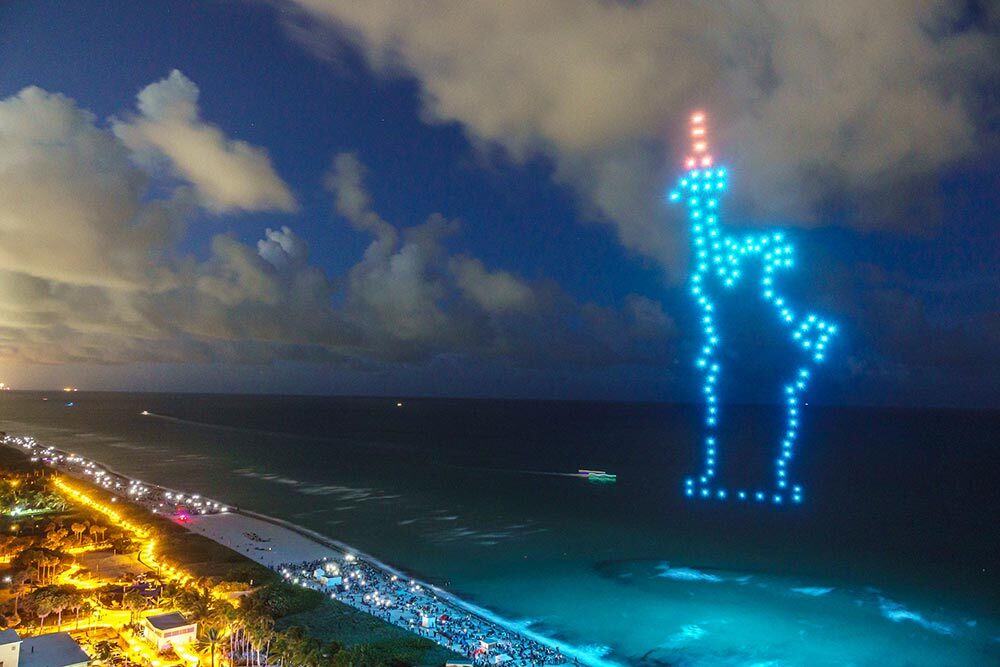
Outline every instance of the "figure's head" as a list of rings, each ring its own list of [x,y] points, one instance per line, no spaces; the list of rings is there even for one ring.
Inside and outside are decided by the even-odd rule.
[[[695,272],[701,274],[716,266],[725,270],[721,265],[723,252],[722,243],[724,237],[719,228],[719,203],[721,193],[727,188],[727,169],[715,164],[709,149],[705,113],[699,111],[692,114],[690,121],[689,136],[691,143],[691,151],[684,161],[685,170],[668,198],[672,202],[683,203],[687,209],[691,232],[690,236],[695,254]]]
[[[715,218],[714,211],[718,206],[718,196],[726,187],[727,172],[724,168],[716,166],[709,147],[705,112],[697,111],[690,116],[689,138],[691,143],[690,152],[683,162],[685,171],[679,179],[676,187],[670,192],[668,197],[671,202],[682,202],[688,207],[693,225],[698,220],[708,222],[707,217]]]

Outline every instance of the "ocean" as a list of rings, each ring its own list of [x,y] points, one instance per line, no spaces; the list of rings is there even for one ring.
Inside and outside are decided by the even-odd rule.
[[[356,546],[502,616],[585,651],[594,660],[633,665],[736,666],[1000,666],[1000,412],[807,406],[795,470],[806,494],[802,506],[779,506],[686,499],[682,479],[694,471],[702,416],[698,406],[666,404],[168,394],[6,392],[0,395],[0,430],[33,435],[40,441],[99,460],[123,473],[289,520]],[[779,407],[740,406],[728,408],[720,474],[736,479],[766,474]],[[616,484],[597,484],[569,475],[581,467],[617,473]]]

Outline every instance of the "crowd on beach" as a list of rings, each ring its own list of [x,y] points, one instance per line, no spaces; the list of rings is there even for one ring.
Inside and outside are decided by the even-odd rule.
[[[470,612],[440,597],[420,583],[399,576],[347,553],[342,559],[325,558],[318,560],[282,564],[274,569],[294,583],[327,593],[336,599],[436,642],[466,656],[476,665],[505,665],[516,667],[565,664],[569,662],[557,648],[550,647]]]

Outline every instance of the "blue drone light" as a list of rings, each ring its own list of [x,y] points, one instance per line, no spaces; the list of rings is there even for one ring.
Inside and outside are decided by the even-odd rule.
[[[787,500],[797,505],[803,501],[802,486],[791,483],[789,469],[800,424],[800,402],[811,378],[809,366],[824,362],[827,348],[838,330],[834,324],[811,313],[799,316],[775,289],[775,274],[794,268],[794,249],[781,232],[745,236],[741,239],[724,234],[719,221],[719,194],[727,188],[727,170],[714,165],[708,149],[705,115],[699,112],[691,116],[692,153],[685,161],[686,171],[667,198],[674,203],[685,202],[690,222],[694,256],[690,293],[700,311],[702,344],[694,365],[704,376],[703,392],[706,407],[703,469],[697,477],[685,479],[685,496],[724,500],[730,497],[780,505]],[[744,262],[759,261],[763,269],[759,287],[761,297],[774,308],[779,321],[789,332],[792,342],[806,357],[784,388],[783,400],[786,406],[786,425],[774,470],[773,489],[738,489],[732,495],[715,480],[720,451],[717,442],[720,407],[717,391],[721,370],[717,350],[721,341],[713,314],[715,307],[714,294],[716,290],[733,290],[741,283]]]

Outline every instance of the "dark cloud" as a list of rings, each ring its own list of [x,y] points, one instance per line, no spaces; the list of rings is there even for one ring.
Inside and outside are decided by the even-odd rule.
[[[961,317],[933,313],[928,304],[940,289],[939,284],[925,285],[902,272],[889,272],[867,261],[830,267],[826,298],[836,300],[847,324],[844,344],[849,346],[846,369],[837,372],[846,392],[859,387],[864,394],[853,399],[886,402],[914,400],[930,404],[949,405],[957,401],[985,405],[994,405],[1000,393],[1000,314],[995,304],[978,311],[969,308]],[[959,289],[952,297],[961,299],[964,289]],[[962,304],[950,304],[949,313]]]

